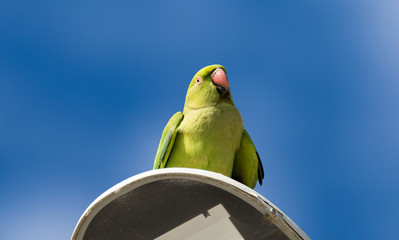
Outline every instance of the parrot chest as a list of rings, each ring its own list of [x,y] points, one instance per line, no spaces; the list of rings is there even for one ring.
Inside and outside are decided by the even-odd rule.
[[[240,144],[243,128],[241,116],[238,110],[232,105],[226,106],[212,107],[191,111],[185,115],[178,129],[178,134],[170,157],[168,161],[168,167],[172,166],[179,167],[190,167],[197,168],[219,172],[227,176],[231,175],[235,154]]]

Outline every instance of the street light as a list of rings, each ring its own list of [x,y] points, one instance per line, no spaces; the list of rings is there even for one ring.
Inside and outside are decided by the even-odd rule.
[[[253,190],[238,182],[221,174],[197,169],[179,168],[167,168],[145,172],[127,179],[111,188],[101,195],[88,207],[79,220],[72,235],[72,240],[140,239],[177,240],[183,239],[194,240],[206,239],[211,240],[216,239],[237,240],[241,239],[306,240],[311,240],[300,228],[279,209],[265,198]]]

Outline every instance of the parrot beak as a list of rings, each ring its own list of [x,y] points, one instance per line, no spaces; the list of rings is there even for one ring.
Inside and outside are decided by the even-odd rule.
[[[218,92],[222,97],[227,96],[230,91],[230,87],[228,79],[224,69],[220,68],[218,68],[214,70],[211,75],[211,79],[213,83],[216,87]]]

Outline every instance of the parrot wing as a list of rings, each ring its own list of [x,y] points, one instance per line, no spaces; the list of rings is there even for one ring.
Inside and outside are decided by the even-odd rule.
[[[170,119],[163,131],[156,155],[153,168],[156,169],[164,168],[166,165],[166,163],[174,143],[177,133],[177,129],[179,126],[184,117],[183,113],[179,112],[176,112]]]
[[[249,135],[245,129],[243,131],[240,147],[236,153],[232,175],[232,178],[254,189],[256,183],[258,179],[261,186],[262,185],[262,181],[264,177],[264,171],[262,163],[258,153]]]

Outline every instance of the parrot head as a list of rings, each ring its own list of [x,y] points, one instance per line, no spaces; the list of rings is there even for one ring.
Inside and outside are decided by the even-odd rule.
[[[227,77],[225,68],[221,65],[210,65],[199,70],[194,76],[190,83],[187,93],[186,97],[185,108],[193,109],[197,109],[206,107],[213,106],[220,103],[226,103],[234,105],[233,102],[230,90],[230,86]]]

